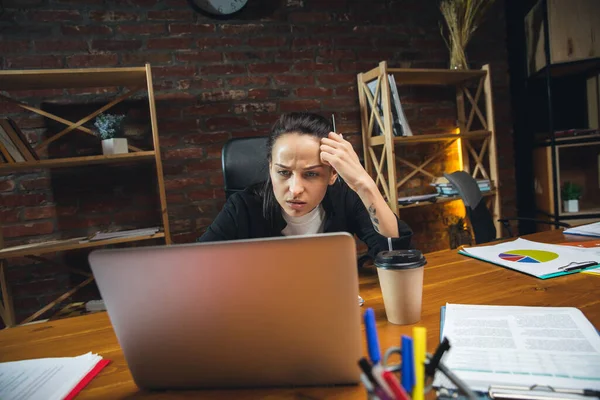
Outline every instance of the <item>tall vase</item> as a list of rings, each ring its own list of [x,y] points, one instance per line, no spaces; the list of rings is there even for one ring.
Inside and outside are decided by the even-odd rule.
[[[457,41],[450,39],[450,69],[468,69],[467,61],[465,52],[463,44]]]

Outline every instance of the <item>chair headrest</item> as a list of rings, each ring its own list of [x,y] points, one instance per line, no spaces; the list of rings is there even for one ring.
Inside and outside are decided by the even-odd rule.
[[[224,180],[224,184],[227,197],[233,192],[243,190],[247,187],[266,180],[268,176],[268,170],[267,151],[266,146],[268,137],[251,137],[249,138],[238,138],[229,140],[224,146],[222,152],[222,165]]]
[[[455,187],[466,206],[474,209],[483,198],[483,197],[476,180],[469,174],[464,171],[456,171],[450,174],[446,173],[442,175]]]

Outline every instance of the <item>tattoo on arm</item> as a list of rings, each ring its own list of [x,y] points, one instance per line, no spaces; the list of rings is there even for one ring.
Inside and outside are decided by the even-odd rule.
[[[379,221],[376,215],[376,210],[373,204],[371,204],[368,209],[368,212],[372,222],[374,228],[377,233],[380,233],[379,222]]]

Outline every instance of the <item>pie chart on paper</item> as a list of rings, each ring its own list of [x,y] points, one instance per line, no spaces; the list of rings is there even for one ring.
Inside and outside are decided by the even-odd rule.
[[[558,254],[553,252],[540,250],[526,250],[512,250],[504,252],[498,255],[502,259],[508,261],[514,262],[529,263],[542,263],[546,262],[551,261],[558,258],[560,256]]]

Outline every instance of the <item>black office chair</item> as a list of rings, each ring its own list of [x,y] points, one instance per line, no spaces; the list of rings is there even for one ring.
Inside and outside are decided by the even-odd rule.
[[[224,186],[226,198],[237,192],[242,191],[247,187],[266,180],[269,172],[266,147],[267,137],[251,137],[247,138],[238,138],[229,140],[224,146],[222,150],[222,167],[224,179]]]
[[[496,230],[491,212],[486,205],[476,180],[469,174],[463,171],[457,171],[450,174],[445,173],[443,174],[454,187],[457,191],[465,206],[467,216],[471,224],[475,238],[476,245],[489,242],[496,240]],[[517,220],[524,220],[566,227],[570,227],[568,223],[557,222],[521,217],[515,217],[511,218],[503,218],[498,220],[507,231],[511,238],[513,234],[509,221]]]

